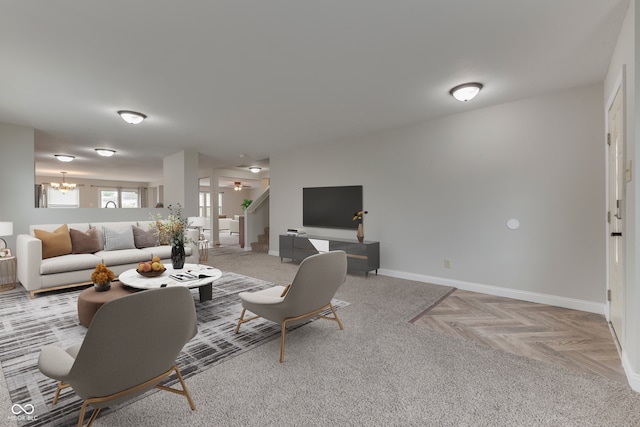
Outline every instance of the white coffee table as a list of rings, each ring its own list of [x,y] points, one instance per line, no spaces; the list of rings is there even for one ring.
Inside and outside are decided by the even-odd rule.
[[[160,275],[155,277],[145,277],[141,275],[134,269],[128,270],[119,275],[118,279],[123,284],[130,287],[140,289],[155,289],[163,287],[182,286],[192,289],[198,287],[200,296],[200,301],[212,300],[212,283],[222,276],[222,272],[218,269],[209,266],[198,264],[184,264],[183,269],[174,269],[171,265],[165,266],[167,270]],[[171,277],[183,273],[187,273],[199,277],[199,279],[183,281],[177,280]]]

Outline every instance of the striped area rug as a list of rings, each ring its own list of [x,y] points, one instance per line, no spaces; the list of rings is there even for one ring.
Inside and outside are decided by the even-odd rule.
[[[64,390],[57,404],[51,404],[57,383],[41,374],[37,366],[37,359],[41,346],[53,344],[65,347],[81,341],[87,329],[79,324],[77,312],[77,298],[81,289],[44,293],[31,301],[23,288],[19,287],[15,290],[2,293],[0,309],[0,361],[12,401],[5,403],[0,415],[15,419],[20,426],[72,426],[76,424],[82,402],[71,389]],[[198,321],[198,334],[186,345],[177,362],[183,377],[188,378],[201,372],[207,368],[264,343],[279,336],[280,326],[261,318],[244,325],[237,336],[233,333],[241,311],[240,301],[236,294],[245,291],[255,291],[267,288],[274,285],[265,281],[228,272],[224,272],[222,277],[213,283],[213,301],[199,302],[198,291],[193,291]],[[333,303],[336,309],[349,304],[335,299]],[[17,415],[12,415],[11,409],[12,405],[16,408]],[[27,409],[30,414],[20,411],[20,407]],[[103,409],[101,413],[108,413],[109,409]],[[0,419],[0,426],[6,421]],[[33,413],[28,405],[33,405]]]

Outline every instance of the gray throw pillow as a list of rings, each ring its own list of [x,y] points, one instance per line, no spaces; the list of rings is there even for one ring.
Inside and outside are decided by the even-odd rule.
[[[135,249],[134,237],[132,229],[132,226],[129,225],[120,230],[114,230],[104,226],[104,239],[105,243],[104,248],[105,251],[109,251],[125,249]]]
[[[151,229],[145,230],[137,226],[133,226],[134,243],[136,248],[142,248],[158,246],[158,235],[157,230],[153,228]]]

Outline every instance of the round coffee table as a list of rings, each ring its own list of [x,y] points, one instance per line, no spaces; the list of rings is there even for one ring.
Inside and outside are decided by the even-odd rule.
[[[119,275],[119,280],[126,286],[138,289],[155,289],[163,287],[180,286],[191,288],[189,289],[198,288],[201,302],[205,301],[212,300],[212,283],[222,276],[222,272],[218,269],[206,265],[196,264],[184,264],[183,269],[173,269],[171,265],[166,266],[166,271],[160,275],[155,277],[145,277],[141,275],[134,269],[127,270]]]
[[[88,328],[95,314],[101,306],[108,302],[131,294],[137,290],[122,285],[122,283],[118,281],[111,282],[111,287],[108,291],[96,292],[93,286],[92,286],[84,290],[79,294],[77,302],[78,314],[80,324]]]

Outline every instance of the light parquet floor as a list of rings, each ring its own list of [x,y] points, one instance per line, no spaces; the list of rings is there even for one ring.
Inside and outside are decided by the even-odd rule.
[[[628,384],[612,335],[604,316],[596,314],[460,290],[456,290],[440,302],[412,321],[416,326],[434,329],[498,349],[534,359],[550,362],[577,371],[600,375],[624,384]]]

